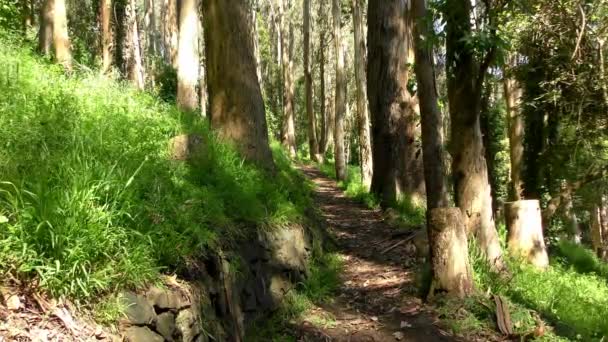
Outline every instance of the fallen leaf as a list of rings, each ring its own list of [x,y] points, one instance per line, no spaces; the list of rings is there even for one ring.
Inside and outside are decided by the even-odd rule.
[[[372,316],[371,319],[372,321],[377,322],[378,321],[378,317],[374,316]]]
[[[393,332],[393,337],[397,340],[402,340],[404,338],[404,334],[401,332],[395,332],[394,334]]]

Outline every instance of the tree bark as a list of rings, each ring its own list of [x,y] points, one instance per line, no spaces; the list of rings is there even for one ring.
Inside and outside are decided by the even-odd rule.
[[[591,214],[591,225],[590,223],[592,245],[594,250],[599,258],[605,261],[608,260],[608,201],[606,196],[601,196],[598,204],[594,205]]]
[[[67,14],[65,0],[54,0],[53,21],[53,44],[55,48],[55,58],[58,63],[64,66],[67,70],[71,70],[72,64],[71,45],[68,32]]]
[[[53,42],[54,10],[53,8],[55,0],[44,0],[43,6],[42,6],[40,14],[40,25],[38,37],[38,48],[39,52],[46,56],[50,56]]]
[[[295,133],[295,85],[293,77],[293,62],[294,38],[293,25],[292,21],[289,17],[290,0],[280,0],[279,10],[281,37],[281,45],[282,49],[281,53],[283,77],[283,119],[281,141],[291,157],[295,157],[297,152]]]
[[[463,298],[472,293],[473,289],[472,273],[468,253],[468,243],[461,212],[458,208],[436,208],[429,211],[429,219],[428,226],[430,241],[433,241],[431,249],[432,257],[432,267],[434,272],[434,276],[432,290],[441,289]]]
[[[340,0],[332,0],[333,33],[334,37],[335,55],[335,71],[336,75],[335,88],[335,110],[334,139],[334,153],[336,177],[339,182],[345,180],[347,176],[344,143],[345,134],[344,127],[344,120],[346,113],[346,86],[345,57],[344,48],[342,39],[341,24],[342,17]]]
[[[23,32],[26,33],[29,28],[32,27],[33,23],[33,9],[31,8],[33,4],[32,4],[30,0],[21,0],[21,7],[22,27]]]
[[[319,72],[320,92],[319,96],[321,120],[321,129],[320,148],[319,146],[321,156],[325,156],[328,146],[327,117],[326,94],[326,79],[325,64],[326,60],[325,53],[325,33],[321,31],[319,39]],[[322,27],[320,31],[324,30]]]
[[[366,47],[365,38],[363,34],[363,17],[361,12],[362,8],[361,0],[353,0],[354,51],[355,57],[354,66],[355,64],[355,78],[357,90],[358,137],[359,138],[360,158],[361,176],[362,184],[368,191],[371,185],[373,168],[373,163],[371,147],[370,119],[369,115],[366,88],[367,79],[366,78]]]
[[[112,7],[112,0],[100,0],[99,10],[100,10],[99,14],[101,31],[101,39],[102,61],[102,72],[107,74],[112,64],[112,30],[111,25]]]
[[[164,40],[164,46],[166,62],[172,65],[176,70],[177,68],[178,43],[179,39],[178,17],[179,13],[178,6],[178,0],[164,0],[163,6],[164,10],[163,36]]]
[[[311,41],[310,37],[311,33],[311,17],[311,0],[303,0],[303,7],[304,55],[305,90],[306,109],[308,124],[308,132],[310,156],[312,160],[316,162],[320,160],[319,153],[319,147],[317,137],[316,118],[313,107],[313,81],[312,77],[310,53],[311,49]]]
[[[544,241],[540,205],[538,200],[519,200],[521,201],[509,202],[504,204],[505,219],[508,232],[508,243],[509,251],[514,255],[522,257],[533,265],[539,268],[544,268],[548,266],[549,260]]]
[[[424,169],[427,201],[427,210],[442,207],[447,207],[449,203],[449,195],[445,171],[443,132],[443,123],[442,114],[438,107],[437,92],[432,51],[429,39],[432,33],[432,28],[428,27],[426,23],[427,12],[424,0],[414,0],[413,4],[416,20],[414,32],[415,42],[415,70],[418,88],[418,95],[420,106]]]
[[[382,206],[388,206],[403,198],[412,199],[416,197],[422,176],[420,162],[416,157],[417,151],[415,146],[416,122],[416,103],[408,91],[410,55],[413,43],[411,15],[401,0],[369,0],[368,11],[368,88],[369,103],[372,122],[372,137],[373,173],[371,189],[381,200]]]
[[[501,261],[501,249],[492,212],[492,199],[480,125],[481,90],[487,67],[486,63],[478,63],[471,46],[466,41],[471,33],[470,21],[471,7],[470,0],[457,0],[449,6],[446,15],[447,28],[446,49],[449,109],[451,120],[451,140],[452,168],[457,206],[461,209],[468,234],[476,233],[481,248],[489,262],[494,265],[499,265]]]
[[[177,63],[177,105],[180,110],[188,112],[193,112],[198,108],[199,102],[198,95],[196,87],[199,80],[198,34],[199,18],[198,10],[199,6],[199,1],[195,0],[182,0],[181,3],[180,15],[179,36]]]
[[[509,192],[509,196],[512,201],[518,201],[522,199],[523,186],[522,177],[523,156],[524,152],[523,141],[524,133],[523,118],[521,112],[521,102],[522,90],[517,80],[512,74],[512,70],[516,66],[517,58],[515,53],[508,58],[508,67],[504,72],[503,83],[507,112],[509,147],[509,151],[511,167],[510,173],[511,179]]]
[[[243,155],[249,160],[269,170],[274,170],[274,164],[269,144],[264,105],[259,84],[257,80],[256,68],[251,37],[251,24],[249,20],[250,7],[248,0],[207,0],[202,3],[205,15],[204,26],[210,109],[210,116],[211,126],[218,131],[220,137],[235,143]]]
[[[137,4],[135,0],[129,0],[126,11],[126,36],[128,49],[127,53],[126,68],[128,78],[134,86],[141,90],[143,90],[145,86],[144,75],[140,45],[139,33],[136,9]]]

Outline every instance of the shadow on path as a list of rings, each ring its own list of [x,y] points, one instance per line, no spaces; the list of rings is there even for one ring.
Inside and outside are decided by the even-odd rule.
[[[426,307],[416,295],[415,276],[415,268],[406,266],[407,253],[402,247],[396,248],[387,253],[381,253],[385,248],[384,242],[395,230],[383,222],[382,213],[378,210],[372,210],[344,196],[334,181],[326,177],[319,171],[309,166],[301,166],[300,170],[316,184],[315,201],[328,224],[328,228],[335,237],[344,262],[341,286],[334,301],[330,304],[322,305],[313,310],[314,317],[331,317],[331,324],[320,324],[316,319],[307,319],[293,326],[299,341],[427,341],[458,341],[434,324],[436,320],[430,309]]]

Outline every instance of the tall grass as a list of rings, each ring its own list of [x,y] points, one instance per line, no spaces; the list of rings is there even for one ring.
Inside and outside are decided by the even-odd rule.
[[[232,147],[218,142],[202,118],[186,116],[156,98],[91,72],[65,75],[59,67],[46,64],[26,46],[19,46],[14,38],[0,31],[0,180],[0,276],[11,275],[36,281],[54,296],[67,296],[85,303],[104,293],[127,287],[139,287],[152,280],[163,270],[180,271],[191,260],[222,244],[253,234],[257,228],[267,229],[301,219],[309,201],[310,185],[295,171],[277,146],[273,147],[279,168],[273,177],[246,162]],[[169,140],[178,134],[197,134],[203,138],[205,152],[189,163],[169,159]]]

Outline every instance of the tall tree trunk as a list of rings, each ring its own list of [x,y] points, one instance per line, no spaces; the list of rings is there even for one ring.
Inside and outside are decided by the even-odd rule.
[[[444,157],[443,124],[442,114],[438,107],[437,92],[432,51],[430,45],[431,28],[426,26],[426,11],[425,0],[414,0],[414,8],[416,20],[415,27],[415,50],[416,56],[415,65],[415,71],[418,88],[418,95],[420,107],[423,151],[424,170],[427,196],[427,209],[431,209],[449,206],[449,194],[446,176],[446,169]]]
[[[251,13],[251,18],[253,25],[252,35],[254,50],[254,54],[256,61],[256,72],[262,93],[264,93],[264,80],[262,74],[262,62],[260,50],[259,45],[258,12],[259,0],[253,0],[252,4]]]
[[[196,0],[181,0],[178,53],[177,74],[178,83],[177,86],[177,107],[184,111],[191,112],[196,110],[199,104],[199,101],[196,87],[199,80],[198,32],[199,20],[198,9],[200,3]]]
[[[327,118],[326,95],[326,79],[325,64],[326,60],[325,53],[325,34],[321,28],[319,40],[319,73],[320,91],[319,98],[320,104],[321,124],[321,128],[320,132],[321,134],[319,150],[321,156],[325,156],[328,146]]]
[[[507,109],[509,148],[511,169],[510,173],[511,179],[509,193],[510,201],[518,201],[522,199],[523,184],[522,183],[522,171],[524,151],[523,143],[524,131],[523,120],[520,109],[521,103],[522,90],[516,79],[512,74],[512,69],[516,66],[517,58],[515,53],[508,58],[508,69],[504,71],[503,85],[504,89],[504,95]]]
[[[164,0],[163,9],[164,7],[164,12],[163,33],[166,62],[172,65],[176,70],[177,68],[178,43],[179,39],[178,17],[179,13],[178,4],[178,0]]]
[[[54,6],[55,0],[44,0],[43,6],[42,6],[40,14],[40,25],[38,37],[38,46],[39,52],[46,56],[50,56],[53,42],[54,10]]]
[[[335,161],[336,179],[340,181],[345,180],[347,175],[344,145],[344,139],[345,135],[344,126],[344,120],[346,113],[346,85],[345,56],[341,30],[341,7],[340,0],[332,0],[333,29],[335,50],[335,70],[336,74],[335,89],[335,114],[334,141],[334,155]]]
[[[313,80],[312,78],[310,53],[311,49],[311,41],[310,37],[311,33],[311,0],[303,0],[303,9],[304,53],[305,92],[306,106],[306,111],[308,122],[308,132],[310,156],[313,161],[319,161],[319,147],[317,137],[316,118],[313,107]]]
[[[461,211],[457,208],[449,208],[449,195],[445,173],[444,153],[443,148],[443,125],[442,114],[438,107],[436,83],[434,71],[434,62],[429,38],[432,34],[432,27],[427,26],[425,0],[413,0],[413,6],[414,16],[416,20],[414,27],[415,47],[415,68],[420,106],[424,169],[427,197],[427,230],[430,248],[430,261],[433,273],[433,284],[432,289],[439,288],[447,290],[449,293],[464,296],[470,293],[473,287],[472,274],[468,256],[468,244]]]
[[[291,157],[296,157],[295,117],[294,109],[295,103],[295,86],[293,76],[293,61],[294,39],[293,24],[289,14],[290,4],[290,0],[280,0],[279,11],[281,35],[281,42],[282,52],[281,50],[283,81],[283,119],[281,141]]]
[[[99,11],[100,9],[99,18],[101,29],[101,39],[102,61],[102,72],[104,73],[108,72],[112,64],[112,30],[111,25],[112,7],[112,0],[100,0]]]
[[[255,60],[251,37],[252,24],[249,20],[250,9],[248,0],[207,0],[202,3],[205,16],[204,27],[209,95],[211,126],[216,129],[221,137],[234,142],[246,158],[270,170],[275,169],[269,144],[264,105],[259,84],[257,80]]]
[[[367,81],[365,72],[366,68],[366,47],[365,38],[363,34],[363,20],[361,10],[362,5],[361,0],[353,0],[353,17],[354,33],[355,75],[357,90],[357,109],[359,125],[358,133],[360,153],[361,178],[363,186],[369,190],[371,185],[373,168],[371,145],[370,120],[369,115],[366,88]]]
[[[126,63],[127,78],[139,89],[143,90],[145,86],[144,75],[140,45],[139,33],[136,9],[137,4],[135,0],[129,0],[126,11],[126,35],[128,50],[128,57]]]
[[[68,29],[67,14],[65,0],[54,0],[53,21],[53,44],[55,48],[55,58],[58,63],[64,66],[68,70],[72,68],[72,64],[71,45],[68,33]]]
[[[412,25],[408,11],[401,0],[370,0],[368,12],[368,89],[369,103],[372,122],[372,137],[373,173],[371,191],[379,197],[384,206],[390,205],[403,198],[415,197],[416,172],[420,172],[419,163],[416,159],[415,136],[415,109],[416,103],[407,90],[412,39]]]
[[[494,265],[500,264],[502,253],[492,212],[491,188],[489,182],[480,126],[480,111],[482,86],[487,66],[476,61],[472,48],[466,41],[471,33],[470,21],[471,5],[470,0],[457,0],[447,8],[446,18],[447,24],[447,36],[446,40],[448,89],[449,108],[451,120],[451,140],[452,168],[457,206],[461,209],[468,233],[476,233],[481,248],[489,262]]]

